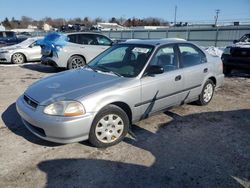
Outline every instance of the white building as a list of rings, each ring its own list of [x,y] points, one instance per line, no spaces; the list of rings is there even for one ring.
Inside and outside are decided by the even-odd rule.
[[[48,31],[52,30],[52,26],[48,25],[50,24],[44,23],[43,28],[44,31]]]
[[[0,31],[5,31],[5,27],[1,24],[0,25]]]
[[[96,27],[101,30],[105,31],[116,30],[122,30],[127,29],[127,28],[120,25],[116,23],[96,23],[98,24],[94,27]]]

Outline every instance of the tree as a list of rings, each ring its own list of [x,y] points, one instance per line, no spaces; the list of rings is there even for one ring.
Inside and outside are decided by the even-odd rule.
[[[12,29],[11,24],[8,18],[6,17],[2,23],[5,28],[8,29]]]

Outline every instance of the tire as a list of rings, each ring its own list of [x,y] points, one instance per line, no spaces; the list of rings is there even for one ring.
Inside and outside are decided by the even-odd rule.
[[[86,63],[85,59],[82,57],[78,55],[74,55],[70,57],[68,61],[68,69],[76,69],[81,67],[85,65]]]
[[[26,60],[25,56],[21,53],[14,53],[11,58],[11,62],[14,64],[21,64],[25,62]]]
[[[204,85],[204,86],[200,95],[199,94],[199,98],[196,102],[198,105],[202,105],[200,106],[206,105],[212,100],[214,92],[215,86],[212,80],[208,79]]]
[[[109,105],[100,110],[100,111],[95,117],[90,130],[89,137],[89,142],[94,146],[99,148],[103,148],[111,146],[116,144],[123,140],[123,138],[127,135],[129,128],[129,120],[127,114],[119,107],[115,105]],[[115,124],[114,120],[116,120]]]
[[[231,73],[232,69],[229,67],[224,65],[223,68],[223,72],[225,75],[229,75]]]

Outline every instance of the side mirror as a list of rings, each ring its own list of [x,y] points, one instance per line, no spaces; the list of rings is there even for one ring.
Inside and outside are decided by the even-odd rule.
[[[234,44],[240,41],[236,40],[233,40],[233,42]]]
[[[160,66],[156,65],[152,65],[150,66],[149,66],[146,72],[147,75],[162,74],[164,72],[164,68]]]

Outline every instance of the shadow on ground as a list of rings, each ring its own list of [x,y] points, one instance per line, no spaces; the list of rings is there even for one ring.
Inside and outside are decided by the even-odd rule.
[[[59,68],[54,67],[45,65],[39,63],[37,64],[29,64],[25,65],[24,63],[21,67],[22,68],[28,69],[34,71],[45,73],[55,73],[63,71],[65,71],[65,69]]]
[[[13,103],[4,111],[1,117],[6,127],[10,130],[15,134],[22,137],[31,142],[35,144],[36,144],[49,147],[59,146],[61,144],[58,144],[46,141],[39,138],[32,134],[23,124],[20,117],[17,112],[16,109],[15,103]]]
[[[117,161],[90,159],[61,159],[44,161],[38,164],[38,168],[47,174],[47,180],[46,187],[179,187],[242,187],[232,176],[237,177],[243,180],[250,179],[250,152],[249,148],[250,132],[250,109],[239,110],[224,112],[211,112],[196,114],[185,116],[180,116],[171,112],[165,112],[166,115],[170,116],[174,119],[169,123],[161,125],[157,133],[153,133],[137,126],[133,126],[133,131],[137,138],[133,140],[127,138],[123,141],[131,146],[140,148],[142,153],[138,153],[138,156],[134,156],[134,161],[139,161],[145,150],[150,152],[155,157],[155,161],[153,165],[148,167],[134,164],[125,163]],[[125,152],[118,155],[125,155],[121,158],[126,158],[127,153],[131,147],[123,147]],[[112,153],[116,152],[116,147],[108,148]],[[118,151],[122,152],[123,149]]]

